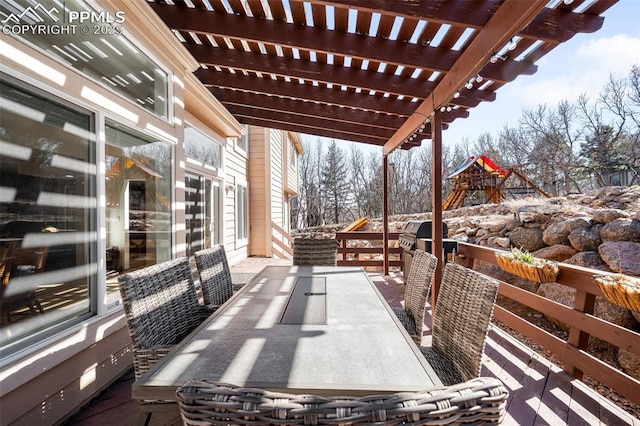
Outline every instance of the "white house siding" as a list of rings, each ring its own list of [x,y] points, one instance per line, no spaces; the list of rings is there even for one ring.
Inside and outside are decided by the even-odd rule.
[[[224,171],[225,175],[224,188],[224,221],[223,240],[229,264],[234,265],[245,259],[248,255],[248,241],[237,240],[236,232],[236,189],[237,185],[242,184],[246,185],[249,189],[249,196],[251,196],[252,189],[247,182],[247,153],[237,147],[235,138],[228,138],[225,150],[224,159]],[[248,216],[251,217],[251,211]]]
[[[269,143],[271,152],[278,155],[272,155],[270,163],[271,177],[271,195],[270,206],[272,214],[271,220],[278,225],[282,227],[286,227],[284,220],[283,204],[284,200],[284,183],[283,154],[283,140],[284,132],[279,130],[270,130],[270,138]]]

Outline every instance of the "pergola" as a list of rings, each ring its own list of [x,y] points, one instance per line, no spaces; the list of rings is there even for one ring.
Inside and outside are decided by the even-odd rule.
[[[424,139],[431,139],[433,158],[432,234],[434,250],[442,263],[442,203],[441,173],[442,130],[454,120],[467,117],[471,108],[495,100],[497,90],[520,75],[536,73],[535,62],[558,45],[571,39],[575,34],[593,32],[601,27],[604,19],[600,15],[618,0],[412,0],[154,0],[151,7],[181,41],[201,66],[195,74],[241,123],[382,146],[383,176],[387,180],[387,155],[397,148],[410,149]],[[385,250],[387,246],[387,192],[384,184]],[[435,279],[433,293],[436,298],[441,274],[441,266]]]

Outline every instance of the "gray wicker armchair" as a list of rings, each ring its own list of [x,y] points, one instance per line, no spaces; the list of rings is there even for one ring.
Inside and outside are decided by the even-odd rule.
[[[334,239],[324,239],[302,238],[299,237],[294,239],[293,248],[293,265],[303,266],[306,265],[312,265],[323,266],[321,265],[333,266],[337,266],[337,252],[338,242]]]
[[[434,255],[418,249],[415,253],[407,280],[404,296],[404,308],[400,307],[391,308],[417,344],[421,346],[424,326],[424,317],[427,299],[437,265],[437,259]]]
[[[205,306],[211,310],[217,308],[229,299],[233,293],[233,284],[224,246],[220,245],[216,245],[208,249],[197,251],[194,255],[200,279]]]
[[[187,256],[150,266],[122,275],[118,278],[120,291],[132,344],[134,364],[134,373],[136,380],[154,365],[187,335],[207,318],[210,313],[199,304]]]
[[[176,393],[184,425],[230,424],[237,425],[275,424],[298,425],[319,425],[326,424],[337,425],[380,424],[389,425],[412,424],[451,424],[470,423],[475,424],[500,423],[506,414],[507,388],[497,379],[484,377],[447,387],[437,387],[414,393],[409,392],[361,397],[333,397],[279,393],[258,389],[242,388],[234,385],[198,380],[187,381]]]
[[[435,308],[435,315],[432,326],[432,346],[419,348],[444,384],[448,385],[479,377],[485,343],[498,290],[499,281],[450,261],[445,267],[441,286]]]

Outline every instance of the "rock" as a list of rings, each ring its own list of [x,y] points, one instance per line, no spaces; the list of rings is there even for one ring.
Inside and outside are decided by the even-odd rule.
[[[602,225],[596,224],[589,228],[577,228],[570,232],[568,237],[572,247],[578,251],[595,251],[601,243],[600,232]]]
[[[564,263],[570,264],[587,268],[595,269],[599,270],[608,271],[609,269],[600,257],[597,251],[586,251],[584,252],[579,252],[574,255],[568,259],[564,260]]]
[[[497,246],[504,248],[509,248],[511,245],[509,238],[503,237],[495,237],[494,242]]]
[[[640,221],[634,220],[627,218],[618,218],[603,226],[600,235],[602,241],[636,241],[640,242]]]
[[[577,253],[576,250],[569,246],[560,244],[557,244],[552,246],[543,248],[532,253],[534,257],[546,259],[556,261],[563,261],[573,256]]]
[[[545,243],[542,238],[543,234],[539,227],[531,228],[519,227],[511,231],[508,236],[511,241],[511,244],[515,247],[521,248],[530,252],[538,250],[544,247]]]
[[[543,241],[548,245],[564,244],[568,246],[569,242],[568,237],[571,231],[579,227],[590,227],[590,222],[582,218],[574,218],[560,222],[553,222],[546,227],[543,233]]]
[[[592,219],[596,222],[603,223],[601,224],[606,224],[616,219],[621,218],[625,218],[629,217],[629,213],[619,209],[599,209],[594,211],[592,215]]]
[[[640,380],[640,356],[624,349],[620,348],[618,352],[618,361],[623,371],[629,375],[639,380]]]
[[[598,246],[598,253],[611,270],[626,274],[640,276],[640,243],[636,242],[620,241],[608,241]]]

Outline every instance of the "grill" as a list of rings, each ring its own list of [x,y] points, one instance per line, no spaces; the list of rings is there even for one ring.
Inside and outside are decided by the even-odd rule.
[[[399,236],[399,245],[403,250],[403,276],[406,282],[408,277],[413,257],[419,241],[423,239],[430,239],[432,236],[432,221],[409,221],[403,231]],[[443,238],[448,236],[448,230],[447,225],[443,222]]]

